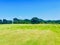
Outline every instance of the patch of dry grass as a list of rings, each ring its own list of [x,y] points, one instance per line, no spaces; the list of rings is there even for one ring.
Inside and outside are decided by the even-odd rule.
[[[57,33],[50,30],[0,30],[0,45],[60,45],[60,38],[58,34]]]

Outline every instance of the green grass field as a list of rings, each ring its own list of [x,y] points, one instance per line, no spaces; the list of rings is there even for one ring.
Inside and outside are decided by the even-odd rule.
[[[11,25],[7,24],[3,24],[1,25],[0,26],[0,45],[60,45],[60,25],[58,24],[9,24]]]

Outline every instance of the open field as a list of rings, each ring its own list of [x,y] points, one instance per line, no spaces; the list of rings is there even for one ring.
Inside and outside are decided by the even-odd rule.
[[[0,45],[60,45],[60,25],[58,24],[9,24],[11,25],[7,24],[2,24],[4,25],[0,25]]]

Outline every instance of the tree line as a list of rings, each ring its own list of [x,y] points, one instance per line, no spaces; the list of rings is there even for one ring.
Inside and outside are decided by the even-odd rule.
[[[60,20],[47,20],[39,19],[38,17],[34,17],[31,19],[23,19],[13,18],[13,20],[9,20],[5,19],[1,20],[0,18],[0,24],[60,24]]]

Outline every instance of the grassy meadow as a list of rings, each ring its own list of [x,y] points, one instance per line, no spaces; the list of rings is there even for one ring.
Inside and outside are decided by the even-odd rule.
[[[60,25],[58,24],[1,24],[0,27],[0,45],[60,45]]]

